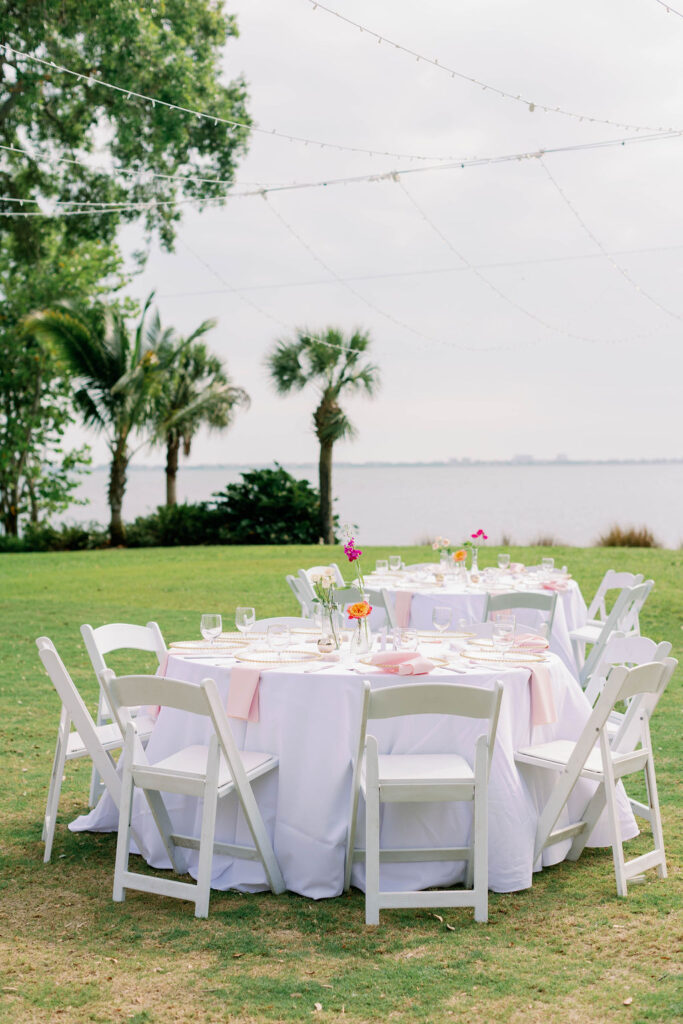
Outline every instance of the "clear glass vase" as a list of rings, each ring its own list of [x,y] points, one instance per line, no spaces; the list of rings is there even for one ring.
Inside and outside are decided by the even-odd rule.
[[[368,617],[366,617],[355,620],[350,645],[352,656],[357,657],[366,654],[371,651],[373,641],[371,629],[369,624]]]
[[[322,637],[325,647],[333,646],[334,651],[340,649],[340,627],[339,623],[340,611],[336,603],[322,608]]]
[[[471,558],[470,577],[474,576],[479,577],[478,556],[478,548],[474,545],[471,550]]]

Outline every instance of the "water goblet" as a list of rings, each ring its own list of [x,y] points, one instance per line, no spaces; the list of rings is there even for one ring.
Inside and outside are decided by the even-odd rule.
[[[290,644],[290,631],[288,626],[280,623],[274,623],[267,626],[267,641],[268,645],[273,651],[277,653],[278,661],[282,661],[282,653]]]
[[[400,649],[413,652],[417,651],[418,647],[418,633],[417,629],[410,627],[406,627],[399,630],[399,643]]]
[[[212,646],[215,640],[220,636],[222,629],[222,619],[220,614],[202,614],[200,624],[200,629],[202,637]]]
[[[443,633],[450,626],[452,617],[452,608],[445,606],[435,606],[432,611],[432,623],[434,627],[439,633]]]
[[[253,629],[255,622],[255,609],[252,607],[237,607],[235,614],[235,624],[239,632],[243,635],[247,634]]]
[[[510,565],[510,553],[500,553],[497,560],[499,568],[503,570],[508,569]]]
[[[513,635],[516,623],[515,614],[509,610],[499,610],[491,612],[490,619],[494,626],[497,624],[507,624],[512,626]]]
[[[492,635],[493,645],[495,649],[502,653],[511,648],[513,644],[515,628],[514,622],[504,621],[494,622]]]
[[[394,572],[399,571],[401,568],[402,560],[400,555],[393,555],[389,557],[389,568]]]
[[[375,571],[378,573],[384,573],[388,572],[389,564],[388,560],[384,559],[376,560]]]
[[[541,559],[541,567],[543,575],[548,579],[549,579],[551,575],[554,568],[554,558],[550,557],[546,557]]]

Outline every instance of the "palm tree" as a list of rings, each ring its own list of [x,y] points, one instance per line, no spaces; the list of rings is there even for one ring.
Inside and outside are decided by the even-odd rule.
[[[47,309],[31,314],[25,321],[27,331],[59,348],[75,380],[74,403],[85,423],[104,434],[111,454],[108,496],[110,508],[110,543],[114,546],[124,543],[125,535],[121,512],[129,462],[136,449],[131,448],[132,435],[148,426],[152,414],[154,397],[159,388],[162,375],[170,362],[179,356],[179,348],[174,343],[175,333],[171,328],[161,332],[156,316],[149,330],[145,329],[145,320],[153,295],[149,295],[132,338],[121,311],[110,307],[89,315],[66,307]]]
[[[250,400],[246,390],[233,385],[220,359],[209,353],[205,345],[196,340],[217,325],[215,320],[205,320],[188,338],[161,344],[157,350],[161,358],[167,358],[166,345],[179,345],[183,350],[165,374],[163,384],[156,399],[154,416],[156,436],[166,447],[166,505],[176,505],[176,480],[180,447],[182,442],[184,456],[189,456],[194,435],[202,425],[213,429],[225,429],[231,424],[235,407],[249,405]]]
[[[315,385],[321,398],[313,416],[314,429],[320,445],[319,469],[320,511],[320,534],[324,543],[334,544],[332,508],[332,460],[333,446],[336,441],[355,436],[355,429],[340,406],[339,399],[342,395],[362,391],[371,397],[377,392],[379,385],[379,370],[376,365],[361,361],[370,344],[369,334],[356,331],[348,338],[338,329],[328,327],[322,335],[313,335],[305,331],[298,331],[294,340],[280,340],[266,359],[271,379],[278,393],[284,395],[301,390],[309,384]]]

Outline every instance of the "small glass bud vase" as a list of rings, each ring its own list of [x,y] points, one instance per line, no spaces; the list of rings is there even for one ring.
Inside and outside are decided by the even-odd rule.
[[[443,571],[447,570],[450,564],[450,558],[449,554],[447,550],[441,550],[440,555],[439,563],[442,570]]]
[[[371,629],[367,617],[355,619],[350,645],[351,653],[354,658],[364,655],[370,652],[372,648],[373,641]]]
[[[478,564],[478,550],[477,546],[472,546],[471,552],[471,556],[470,579],[474,582],[478,582],[480,575]]]
[[[319,650],[327,652],[339,649],[340,645],[339,614],[339,607],[334,603],[333,605],[322,607],[322,643],[318,642]]]

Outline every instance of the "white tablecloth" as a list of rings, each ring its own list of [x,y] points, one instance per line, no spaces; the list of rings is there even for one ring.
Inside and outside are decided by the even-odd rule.
[[[403,572],[386,577],[369,576],[366,581],[369,588],[381,588],[387,591],[393,601],[398,591],[409,591],[413,593],[410,614],[410,625],[422,630],[432,630],[432,609],[440,605],[452,608],[452,628],[456,629],[460,618],[476,623],[483,620],[487,595],[483,585],[465,587],[463,583],[454,579],[447,580],[442,587],[426,582],[419,583],[401,579]],[[571,673],[576,676],[577,670],[569,633],[586,623],[587,607],[576,581],[570,580],[566,590],[558,592],[550,648],[560,658]],[[529,609],[515,609],[515,616],[519,623],[538,627],[545,618],[545,613]],[[551,591],[542,589],[528,592],[549,595]],[[375,627],[381,623],[376,615],[370,622]],[[494,593],[501,593],[500,587]]]
[[[230,719],[239,748],[277,754],[280,769],[255,781],[254,788],[288,889],[309,897],[334,897],[342,891],[353,757],[357,746],[363,676],[337,666],[319,674],[290,669],[264,671],[260,686],[260,721],[254,724]],[[514,762],[514,750],[531,742],[577,737],[591,711],[580,687],[556,656],[550,664],[558,723],[530,729],[529,670],[522,668],[483,667],[464,675],[437,671],[417,679],[487,687],[500,678],[504,689],[490,782],[489,847],[489,888],[503,893],[531,886],[537,808]],[[475,741],[482,727],[472,720],[433,716],[419,716],[371,723],[371,732],[378,737],[381,752],[457,752],[472,761]],[[382,843],[397,846],[424,843],[466,845],[471,823],[471,807],[463,804],[396,805],[383,808]],[[208,742],[208,721],[164,708],[146,748],[152,763],[188,744]],[[438,862],[426,864],[395,864],[382,866],[382,887],[409,888],[457,884],[464,876],[463,863]],[[260,863],[215,856],[212,887],[257,890],[266,886]],[[167,675],[197,682],[211,675],[216,681],[223,698],[227,697],[232,662],[170,658]],[[140,837],[145,858],[155,868],[171,867],[143,797],[136,793],[132,824]],[[232,796],[219,803],[216,838],[223,841],[250,842],[246,828]],[[106,793],[95,810],[70,824],[71,830],[111,831],[117,828],[117,811]],[[176,795],[164,797],[177,829],[199,831],[198,801]],[[635,821],[622,790],[620,808],[624,840],[638,834]],[[567,856],[568,841],[544,851],[543,865],[555,863]],[[373,687],[400,684],[400,676],[371,675]],[[583,782],[571,805],[576,811],[586,801],[591,785]],[[607,832],[598,823],[590,845],[605,845]],[[352,882],[363,888],[363,867],[355,865]],[[357,846],[363,846],[362,805]]]

